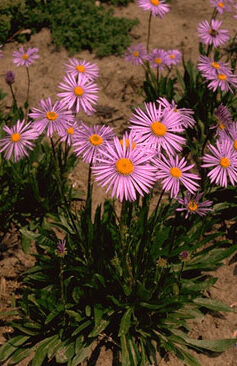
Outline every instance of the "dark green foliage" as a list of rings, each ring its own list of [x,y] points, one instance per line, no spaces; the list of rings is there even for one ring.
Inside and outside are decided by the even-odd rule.
[[[118,6],[123,6],[128,4],[129,3],[134,2],[134,0],[101,0],[102,3],[106,3]]]
[[[83,49],[94,50],[98,56],[106,56],[110,54],[121,54],[131,43],[128,33],[138,20],[130,20],[123,18],[114,17],[112,9],[106,10],[101,6],[96,6],[94,1],[88,0],[57,0],[51,1],[37,0],[25,0],[24,6],[19,7],[6,5],[3,9],[3,14],[0,20],[0,26],[2,30],[0,34],[0,42],[3,43],[16,32],[21,29],[29,28],[33,32],[39,31],[42,27],[47,27],[50,29],[54,43],[58,46],[63,46],[67,48],[71,54],[81,51]]]

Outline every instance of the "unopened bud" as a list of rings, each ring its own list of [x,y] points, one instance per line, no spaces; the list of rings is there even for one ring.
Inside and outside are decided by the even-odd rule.
[[[13,71],[7,71],[5,75],[5,80],[8,85],[12,85],[15,81],[15,75]]]

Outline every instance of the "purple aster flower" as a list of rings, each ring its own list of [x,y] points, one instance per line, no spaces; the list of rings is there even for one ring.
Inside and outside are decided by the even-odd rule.
[[[193,193],[198,190],[199,184],[195,180],[201,179],[195,174],[186,172],[190,170],[195,164],[187,165],[188,164],[184,157],[179,161],[179,156],[170,156],[167,158],[162,154],[161,157],[154,161],[155,164],[158,169],[157,178],[162,180],[162,185],[165,192],[170,191],[171,198],[176,198],[179,192],[180,188],[180,182],[185,186],[187,190]]]
[[[222,90],[220,91],[224,91],[228,92],[229,91],[233,93],[233,89],[231,88],[237,88],[237,76],[231,72],[227,72],[219,71],[216,76],[212,75],[208,76],[207,78],[209,82],[208,84],[208,88],[213,90],[214,92],[219,88]]]
[[[170,50],[166,52],[167,58],[167,64],[168,66],[172,65],[176,65],[181,62],[182,58],[182,54],[179,50],[173,49],[174,50]]]
[[[88,163],[94,162],[98,157],[105,149],[108,142],[112,142],[114,135],[112,128],[104,126],[100,126],[96,125],[90,127],[82,123],[79,130],[75,134],[73,144],[74,151],[77,156],[83,155],[83,160]]]
[[[215,48],[225,43],[230,39],[229,32],[228,30],[220,29],[219,29],[222,23],[221,21],[212,19],[210,24],[207,20],[206,20],[200,23],[199,22],[198,28],[197,30],[202,43],[209,45],[214,45]]]
[[[18,66],[24,66],[29,67],[34,61],[40,57],[37,53],[39,52],[38,48],[29,48],[29,49],[25,51],[24,48],[25,47],[20,47],[18,51],[14,51],[13,54],[13,63],[15,63],[17,67]]]
[[[67,253],[66,246],[66,241],[64,240],[59,240],[57,244],[57,248],[56,253],[58,256],[63,258]]]
[[[138,6],[142,8],[143,10],[147,11],[151,11],[151,12],[153,16],[157,16],[161,18],[167,13],[169,12],[169,5],[164,2],[166,1],[162,0],[138,0]]]
[[[54,131],[60,134],[64,129],[66,125],[74,120],[74,118],[71,111],[66,110],[64,103],[61,101],[56,101],[53,106],[50,96],[45,100],[41,100],[39,104],[41,108],[32,108],[32,112],[28,115],[36,121],[32,124],[39,132],[41,134],[47,126],[47,136],[52,137]]]
[[[7,71],[5,75],[5,80],[8,85],[12,85],[15,81],[15,75],[13,71]]]
[[[70,74],[75,77],[81,74],[87,78],[87,80],[91,81],[96,79],[98,77],[99,73],[99,69],[97,65],[84,61],[86,60],[81,60],[79,61],[75,58],[68,58],[69,64],[65,64],[67,73]]]
[[[171,110],[174,112],[179,114],[180,120],[180,125],[185,128],[189,128],[187,127],[193,128],[195,121],[193,117],[191,116],[195,113],[194,112],[192,109],[184,108],[177,108],[177,104],[172,100],[171,104],[166,98],[162,97],[157,100],[157,101],[163,107],[167,110]]]
[[[225,187],[227,187],[227,178],[229,177],[231,184],[234,185],[237,183],[237,152],[233,149],[233,145],[230,141],[226,140],[216,141],[216,147],[210,144],[209,147],[211,154],[205,154],[202,159],[204,163],[201,166],[206,168],[215,167],[208,173],[211,183],[215,182],[218,185]]]
[[[127,62],[131,62],[134,65],[138,65],[143,63],[147,58],[147,53],[145,48],[144,45],[140,44],[136,44],[138,45],[133,45],[127,49],[126,53],[125,54],[125,59]]]
[[[162,148],[170,154],[174,154],[175,150],[180,152],[183,148],[179,145],[185,144],[186,139],[176,134],[184,131],[181,126],[180,119],[180,115],[176,113],[171,110],[162,109],[160,104],[157,110],[155,103],[145,103],[145,112],[140,108],[136,108],[135,112],[130,120],[132,126],[130,127],[133,132],[137,134],[137,142],[142,143],[146,142],[152,149],[156,149],[159,154]]]
[[[3,45],[0,45],[0,60],[3,56],[3,51],[1,49]]]
[[[233,121],[232,120],[231,115],[227,107],[221,104],[220,104],[217,109],[215,113],[216,118],[217,116],[218,122],[216,126],[211,127],[211,129],[216,128],[216,136],[218,136],[221,138],[226,138],[228,137],[227,133],[230,125],[231,125]]]
[[[210,4],[213,8],[214,6],[218,12],[218,13],[222,14],[226,11],[231,11],[231,7],[229,3],[229,1],[223,0],[219,1],[221,0],[210,0]]]
[[[167,53],[165,50],[161,49],[153,49],[152,53],[147,56],[147,60],[148,59],[150,63],[152,68],[158,68],[161,70],[163,70],[165,66],[168,66],[168,60]]]
[[[108,144],[107,147],[97,162],[92,168],[92,171],[95,176],[95,180],[103,187],[107,185],[107,192],[112,189],[111,193],[112,197],[116,196],[120,201],[127,200],[132,201],[136,200],[136,192],[143,196],[144,192],[149,193],[156,180],[156,168],[149,163],[151,158],[148,154],[144,154],[143,150],[139,149],[132,149],[132,147],[127,148],[125,138],[124,136],[122,147],[118,138],[115,136],[113,144]]]
[[[74,141],[75,135],[77,133],[80,131],[80,126],[79,126],[77,121],[75,121],[73,122],[67,123],[67,125],[64,125],[62,130],[59,131],[59,134],[61,137],[60,141],[65,142],[69,145],[72,145]]]
[[[17,124],[11,127],[5,126],[4,125],[3,129],[8,135],[0,140],[0,152],[5,152],[4,155],[7,160],[9,160],[13,154],[14,156],[14,161],[17,161],[24,157],[29,155],[27,149],[32,150],[33,148],[33,143],[30,141],[37,139],[39,135],[38,131],[33,128],[31,123],[25,124],[25,120],[19,121],[18,119]]]
[[[233,145],[232,145],[235,151],[237,152],[237,122],[233,122],[229,127],[228,130],[230,138],[230,140]]]
[[[197,214],[201,216],[203,216],[207,214],[207,212],[212,211],[212,208],[209,207],[212,206],[213,202],[208,200],[201,202],[200,201],[204,193],[200,193],[196,195],[192,196],[190,192],[187,192],[187,193],[184,199],[179,198],[177,199],[179,203],[186,207],[178,208],[177,207],[176,211],[187,211],[185,217],[186,218],[188,218],[189,214]]]
[[[189,252],[185,250],[181,252],[180,255],[180,259],[185,262],[186,261],[190,260],[190,256],[191,257]]]
[[[59,84],[59,88],[65,90],[65,91],[57,94],[57,96],[61,97],[64,104],[66,104],[68,109],[71,109],[77,113],[82,109],[86,114],[91,115],[95,110],[91,104],[96,104],[98,97],[96,94],[98,92],[98,88],[96,84],[92,81],[88,81],[86,77],[79,73],[77,80],[73,75],[69,74],[64,77],[64,84],[63,82]]]
[[[215,61],[211,58],[206,57],[208,56],[200,56],[199,61],[197,67],[201,73],[203,77],[209,78],[211,76],[217,76],[219,71],[220,72],[227,73],[231,70],[228,63],[223,63],[220,61]]]

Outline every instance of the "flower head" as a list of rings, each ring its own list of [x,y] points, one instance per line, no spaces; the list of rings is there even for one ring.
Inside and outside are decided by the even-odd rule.
[[[192,128],[194,126],[195,122],[194,118],[191,116],[195,113],[194,112],[192,109],[184,108],[178,108],[176,103],[173,100],[170,104],[169,102],[166,98],[162,97],[161,97],[156,101],[161,104],[160,105],[166,109],[166,111],[170,110],[174,112],[179,114],[180,122],[181,127],[188,128],[188,127]]]
[[[12,85],[15,81],[15,73],[12,71],[7,71],[5,75],[5,80],[8,85]]]
[[[80,126],[79,130],[76,131],[73,142],[74,153],[78,156],[82,155],[85,162],[90,163],[95,161],[98,157],[105,150],[107,142],[112,142],[114,136],[114,132],[110,127],[94,125],[95,126],[90,127],[82,123]]]
[[[213,210],[209,207],[214,203],[212,201],[208,201],[208,200],[201,202],[200,201],[204,193],[200,193],[192,196],[189,191],[184,198],[184,199],[179,198],[177,199],[180,204],[185,207],[179,208],[177,208],[176,211],[186,211],[185,219],[186,218],[188,218],[189,214],[197,214],[201,216],[208,214],[206,213]]]
[[[138,45],[133,45],[127,49],[126,53],[125,54],[125,59],[127,62],[131,62],[134,65],[138,65],[143,63],[147,58],[147,53],[145,48],[144,45],[140,44],[136,44]]]
[[[223,14],[226,11],[231,11],[231,7],[228,0],[210,0],[210,5],[213,7],[215,7],[219,14]]]
[[[151,11],[151,12],[153,16],[157,16],[161,18],[167,13],[169,12],[169,5],[164,2],[166,1],[162,0],[138,0],[138,6],[142,8],[143,10],[147,11]]]
[[[17,161],[24,157],[29,155],[27,149],[32,150],[33,148],[33,144],[31,140],[34,140],[38,138],[39,134],[32,126],[31,122],[26,124],[24,120],[21,121],[19,119],[16,124],[12,127],[4,126],[3,129],[8,135],[0,140],[0,152],[4,152],[5,157],[8,161],[14,154],[14,161]]]
[[[149,61],[152,68],[157,68],[161,70],[163,70],[165,66],[168,66],[168,60],[167,53],[165,50],[161,49],[153,49],[152,53],[147,56],[147,58]]]
[[[54,131],[59,134],[63,131],[67,124],[73,122],[74,118],[71,111],[66,110],[65,105],[60,101],[56,101],[53,106],[50,96],[45,100],[41,100],[39,104],[41,108],[32,108],[32,112],[28,115],[36,121],[32,124],[39,132],[41,134],[47,126],[47,136],[52,137]]]
[[[216,125],[210,128],[216,128],[216,136],[218,136],[221,138],[227,138],[228,136],[228,130],[233,121],[232,120],[231,115],[227,107],[222,104],[220,104],[217,109],[215,113],[216,118],[217,116],[218,121],[217,125]]]
[[[79,61],[75,58],[69,58],[68,60],[69,64],[65,64],[67,73],[70,74],[75,77],[79,75],[79,74],[84,76],[90,81],[94,80],[98,77],[99,73],[99,70],[97,65],[84,61],[86,60],[81,60]]]
[[[210,78],[208,77],[214,76],[214,77],[218,75],[218,73],[222,72],[223,73],[227,73],[231,71],[231,70],[228,63],[224,63],[220,61],[213,61],[215,60],[206,56],[200,56],[198,64],[198,66],[197,66],[203,77],[205,77],[208,79]]]
[[[184,262],[188,261],[189,259],[190,261],[191,256],[189,252],[185,250],[181,252],[180,255],[180,259]]]
[[[156,169],[150,163],[151,156],[144,154],[143,150],[139,149],[132,149],[132,147],[127,148],[125,137],[123,139],[123,144],[120,143],[119,139],[115,136],[113,144],[108,144],[107,147],[98,159],[96,163],[92,168],[92,172],[94,173],[96,181],[103,186],[107,186],[106,193],[110,189],[112,189],[112,197],[116,196],[120,201],[127,200],[132,201],[136,200],[136,192],[143,196],[144,192],[148,193],[150,189],[156,181]]]
[[[176,65],[181,62],[182,58],[182,54],[179,50],[175,49],[171,50],[170,50],[166,52],[167,60],[167,62],[166,60],[168,66],[172,65]]]
[[[56,255],[62,258],[67,254],[66,245],[66,241],[64,240],[59,240],[57,244],[57,246]]]
[[[40,57],[37,53],[39,52],[38,48],[29,48],[29,49],[25,51],[24,47],[20,47],[18,51],[14,51],[13,54],[13,63],[17,64],[15,65],[18,66],[24,66],[29,67],[34,61]]]
[[[225,91],[227,92],[229,91],[233,93],[233,88],[237,88],[237,75],[234,74],[230,72],[224,72],[220,71],[222,72],[218,72],[216,76],[212,75],[208,77],[209,82],[208,84],[208,88],[214,90],[212,91],[216,91],[218,87],[219,89],[220,87],[221,91]]]
[[[160,155],[162,156],[156,160],[155,164],[158,169],[157,178],[162,180],[162,185],[165,192],[169,191],[172,198],[177,197],[180,189],[180,182],[186,187],[186,189],[192,193],[196,192],[198,190],[199,184],[195,181],[201,179],[196,174],[190,173],[186,171],[190,170],[195,164],[189,165],[183,156],[180,161],[178,156],[171,156],[167,159],[164,155]]]
[[[178,133],[183,132],[183,128],[181,127],[180,118],[179,114],[169,110],[162,109],[161,104],[157,109],[155,103],[145,103],[145,112],[140,108],[136,108],[135,112],[130,120],[131,124],[131,129],[137,136],[137,143],[145,143],[153,149],[156,149],[159,154],[162,148],[170,154],[174,154],[175,150],[180,152],[182,149],[181,145],[185,143],[185,139],[177,134]]]
[[[215,167],[207,174],[210,179],[211,183],[215,182],[219,186],[227,187],[227,178],[229,178],[232,185],[236,185],[234,184],[237,183],[237,152],[233,148],[233,143],[228,140],[224,140],[218,141],[217,139],[216,147],[210,143],[209,148],[210,154],[208,153],[204,155],[202,159],[204,163],[201,166],[206,168]]]
[[[68,109],[71,109],[77,113],[82,109],[85,113],[91,115],[95,110],[92,105],[96,103],[98,98],[96,94],[98,92],[98,88],[96,84],[92,81],[88,81],[86,77],[79,73],[77,78],[70,74],[69,74],[64,77],[64,82],[59,84],[59,88],[66,91],[57,94],[57,96],[61,97],[64,104],[66,104]]]
[[[202,43],[209,45],[214,45],[215,48],[220,46],[221,45],[222,45],[228,41],[230,37],[229,35],[229,31],[224,29],[219,29],[222,23],[221,21],[212,19],[210,24],[207,20],[206,20],[200,23],[199,22],[198,28],[197,30]]]
[[[74,141],[75,136],[80,130],[80,126],[79,126],[77,121],[73,121],[75,122],[70,122],[63,126],[63,127],[59,132],[59,136],[61,136],[61,142],[65,142],[69,145],[72,145]]]

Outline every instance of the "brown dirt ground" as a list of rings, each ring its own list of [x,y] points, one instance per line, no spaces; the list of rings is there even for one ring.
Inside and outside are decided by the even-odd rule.
[[[100,75],[98,83],[100,89],[97,113],[92,117],[78,116],[85,121],[91,123],[109,123],[119,135],[128,124],[128,120],[131,115],[131,107],[143,102],[143,97],[140,91],[144,76],[142,68],[132,66],[126,63],[123,57],[112,56],[99,59],[92,53],[84,51],[74,55],[88,61],[97,63],[100,70]],[[199,21],[210,18],[212,11],[207,0],[172,0],[171,11],[161,20],[152,18],[151,43],[151,48],[162,48],[167,49],[178,48],[183,52],[186,59],[196,60],[198,56],[198,40],[196,29]],[[30,102],[30,106],[37,106],[40,99],[50,96],[55,100],[58,91],[57,86],[64,76],[64,64],[67,60],[68,54],[64,48],[57,50],[51,41],[50,32],[44,28],[40,33],[33,36],[26,46],[39,47],[40,59],[29,68],[32,78]],[[25,255],[20,247],[17,234],[13,229],[4,240],[4,250],[0,257],[0,312],[10,307],[14,292],[18,297],[17,291],[21,282],[21,275],[23,271],[33,265],[34,261],[32,255]],[[191,336],[206,339],[230,338],[237,327],[237,315],[233,313],[226,313],[218,317],[205,316],[199,321],[191,323]],[[4,107],[9,108],[11,104],[10,94],[4,82],[3,76],[7,70],[13,70],[16,75],[16,82],[14,86],[19,104],[23,105],[26,93],[26,76],[24,68],[16,68],[12,61],[12,53],[18,45],[15,41],[4,46],[4,56],[0,61],[0,87],[8,93]],[[236,282],[237,268],[236,261],[230,264],[227,260],[222,268],[213,274],[219,278],[217,285],[210,290],[210,297],[224,301],[227,305],[237,301],[237,289]],[[125,7],[114,10],[116,15],[132,18],[137,17],[140,22],[131,32],[133,43],[146,43],[147,26],[148,14],[142,11],[135,2]],[[237,366],[237,348],[231,348],[224,353],[214,358],[199,354],[196,356],[203,366]],[[86,190],[87,166],[80,162],[72,177],[75,187]],[[111,351],[103,349],[95,366],[112,366],[112,360]],[[228,13],[224,18],[224,24],[232,33],[236,27],[236,21]],[[94,190],[94,205],[102,202],[105,196],[104,191],[97,186]],[[162,360],[158,366],[180,366],[184,364],[170,356],[168,360]],[[0,344],[4,343],[3,334],[12,331],[0,322]],[[26,366],[29,362],[22,362],[18,366]]]

